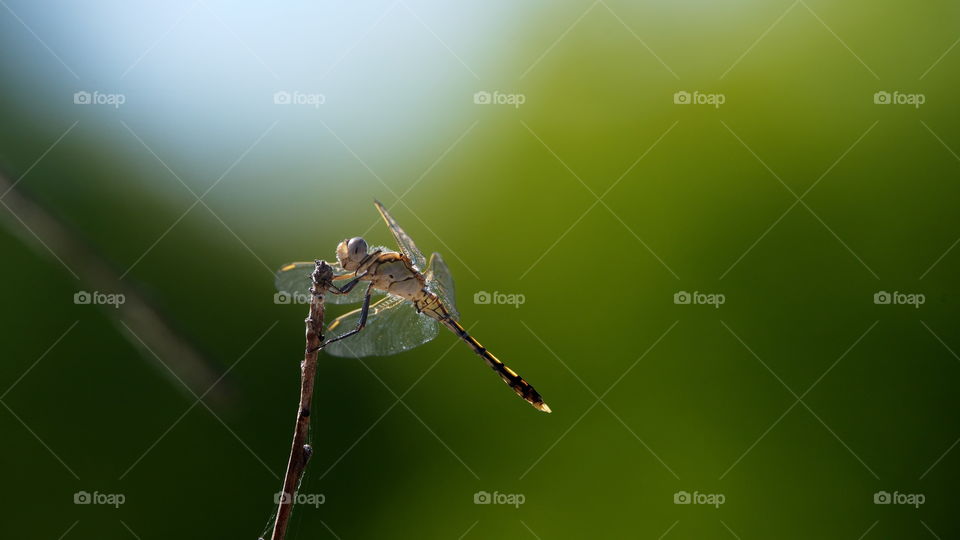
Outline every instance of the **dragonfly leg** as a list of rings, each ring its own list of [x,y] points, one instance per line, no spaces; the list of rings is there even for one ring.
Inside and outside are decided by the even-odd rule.
[[[373,283],[370,283],[367,288],[362,306],[359,320],[356,328],[338,336],[325,341],[320,347],[324,347],[330,344],[356,334],[360,332],[365,327],[367,320],[370,305]]]
[[[352,279],[344,285],[339,287],[335,285],[331,285],[330,289],[336,294],[347,294],[352,291],[352,290],[366,274],[365,272]]]

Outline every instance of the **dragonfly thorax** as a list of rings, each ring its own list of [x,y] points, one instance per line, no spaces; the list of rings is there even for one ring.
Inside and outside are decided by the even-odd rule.
[[[386,252],[379,255],[363,268],[367,273],[364,279],[372,282],[375,288],[412,301],[420,300],[426,294],[424,277],[408,264],[402,255],[394,252]]]

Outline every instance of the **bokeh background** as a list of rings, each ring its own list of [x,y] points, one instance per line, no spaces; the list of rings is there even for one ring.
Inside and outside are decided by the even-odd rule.
[[[321,356],[313,417],[314,456],[300,492],[324,497],[324,504],[296,510],[289,538],[947,538],[957,535],[958,438],[960,214],[959,6],[954,2],[524,2],[447,3],[422,1],[235,3],[212,0],[160,3],[102,1],[62,3],[0,1],[0,170],[4,299],[0,411],[4,538],[256,538],[268,523],[285,465],[296,410],[305,306],[275,303],[272,272],[286,261],[332,256],[338,240],[363,233],[375,244],[392,241],[370,202],[381,199],[425,252],[441,251],[454,271],[464,326],[539,389],[555,412],[541,415],[514,396],[466,347],[447,334],[407,354],[361,361]],[[123,307],[75,304],[81,291],[125,295]],[[123,505],[74,504],[80,491],[123,495]],[[722,106],[674,103],[680,91],[723,95]],[[923,295],[923,305],[875,304],[879,291]],[[877,492],[923,495],[923,505],[874,504]],[[876,92],[923,95],[922,106],[875,103]],[[474,504],[478,492],[522,495],[523,505]],[[724,295],[720,306],[674,303],[679,292]],[[474,303],[480,291],[524,296],[522,305]],[[680,492],[722,496],[723,505],[674,504]],[[522,105],[475,103],[476,92],[496,92]],[[123,104],[74,103],[76,91]],[[275,104],[276,91],[309,103]]]

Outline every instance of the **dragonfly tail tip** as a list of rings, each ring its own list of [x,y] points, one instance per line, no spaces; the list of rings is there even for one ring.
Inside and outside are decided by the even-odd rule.
[[[537,405],[534,406],[539,410],[543,412],[550,413],[553,411],[551,409],[546,403],[542,402]]]

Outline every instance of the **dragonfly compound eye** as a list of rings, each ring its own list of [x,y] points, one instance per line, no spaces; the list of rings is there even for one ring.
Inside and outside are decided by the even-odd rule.
[[[364,239],[359,237],[343,240],[337,247],[337,258],[341,266],[347,270],[355,270],[366,256],[367,252],[367,245]]]
[[[366,256],[367,252],[367,244],[363,238],[359,237],[354,237],[349,240],[347,244],[350,258],[359,262],[359,260]]]

